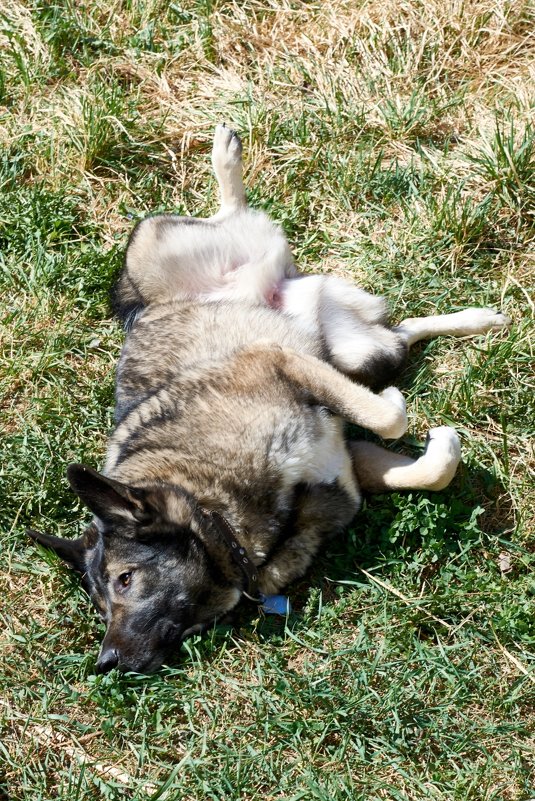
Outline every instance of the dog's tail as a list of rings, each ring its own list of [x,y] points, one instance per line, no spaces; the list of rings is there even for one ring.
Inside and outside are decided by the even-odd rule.
[[[123,324],[127,331],[131,328],[148,303],[136,281],[131,273],[129,259],[131,251],[137,244],[140,232],[144,236],[146,231],[150,233],[152,229],[151,223],[152,215],[137,223],[129,237],[125,253],[123,267],[112,287],[110,301],[114,313]]]
[[[126,330],[130,330],[137,318],[147,305],[143,299],[142,295],[129,275],[125,264],[111,291],[111,302],[112,308],[115,314],[122,323]]]

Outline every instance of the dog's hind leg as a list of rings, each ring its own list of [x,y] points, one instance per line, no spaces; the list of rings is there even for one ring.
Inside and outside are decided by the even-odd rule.
[[[455,313],[417,318],[409,318],[403,321],[392,330],[403,338],[409,347],[419,340],[432,338],[442,335],[449,335],[458,337],[471,336],[485,333],[492,330],[499,330],[510,325],[511,321],[506,315],[489,308],[469,308]]]
[[[407,456],[392,452],[372,443],[363,441],[354,441],[349,444],[354,469],[360,489],[372,492],[381,492],[412,489],[431,490],[441,490],[448,486],[454,476],[460,460],[460,444],[458,436],[453,428],[444,426],[429,430],[426,452],[416,460]]]
[[[242,146],[241,141],[237,133],[223,124],[216,127],[212,152],[212,164],[219,186],[221,206],[219,212],[210,219],[216,221],[246,206],[245,190],[243,182],[242,167]]]
[[[387,326],[388,312],[384,297],[374,296],[336,276],[309,275],[293,280],[284,281],[282,285],[282,310],[297,319],[301,327],[314,333],[320,332],[326,346],[328,361],[354,380],[374,389],[384,387],[391,383],[394,377],[404,363],[408,348],[403,338]]]

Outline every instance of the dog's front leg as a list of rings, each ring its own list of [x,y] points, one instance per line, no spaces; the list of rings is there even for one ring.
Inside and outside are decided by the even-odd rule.
[[[246,206],[245,192],[242,173],[242,146],[241,141],[237,133],[223,124],[216,127],[212,152],[212,164],[219,185],[221,204],[219,212],[210,219],[216,221]]]
[[[405,401],[397,388],[389,387],[379,394],[375,394],[365,387],[352,381],[334,368],[322,361],[310,356],[304,356],[288,349],[284,349],[281,367],[288,378],[310,392],[318,404],[325,406],[334,413],[355,424],[368,429],[386,439],[395,439],[403,435],[407,428],[407,419]]]
[[[430,430],[425,453],[418,459],[413,459],[407,456],[392,452],[370,442],[360,441],[350,442],[350,449],[354,470],[361,489],[372,492],[381,492],[412,489],[429,490],[441,490],[448,486],[455,474],[461,455],[458,435],[453,428],[444,426]]]
[[[259,344],[246,349],[237,357],[240,361],[242,368],[249,362],[254,374],[259,379],[258,371],[271,370],[311,395],[315,402],[350,422],[370,430],[387,439],[394,439],[403,435],[407,427],[407,418],[404,399],[398,389],[389,387],[379,394],[375,394],[363,386],[355,383],[326,363],[312,356],[302,355],[291,349],[268,344]],[[269,381],[269,376],[264,376],[264,380]]]

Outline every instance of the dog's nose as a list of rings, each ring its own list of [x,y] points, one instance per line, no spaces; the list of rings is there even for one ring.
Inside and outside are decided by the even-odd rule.
[[[101,653],[97,662],[96,667],[98,673],[107,673],[119,665],[119,654],[117,650],[113,648],[109,648]]]

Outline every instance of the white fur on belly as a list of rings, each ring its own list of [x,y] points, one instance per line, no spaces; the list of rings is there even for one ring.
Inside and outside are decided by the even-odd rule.
[[[338,480],[341,487],[345,489],[356,504],[360,504],[360,497],[353,470],[350,456],[348,452],[343,434],[343,424],[341,420],[326,413],[319,418],[322,431],[313,437],[304,436],[294,443],[290,452],[273,454],[283,475],[284,489],[289,489],[299,482],[312,485],[321,483],[330,484]]]

